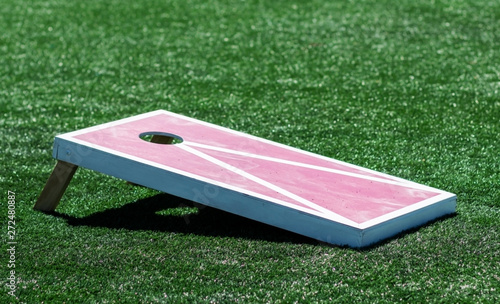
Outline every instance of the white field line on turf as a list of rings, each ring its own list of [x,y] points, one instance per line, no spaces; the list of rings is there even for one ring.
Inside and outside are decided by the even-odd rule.
[[[186,151],[224,168],[242,176],[259,184],[284,195],[300,203],[313,209],[321,212],[332,217],[341,218],[343,222],[348,222],[349,225],[354,226],[360,225],[359,224],[344,217],[329,210],[311,202],[301,197],[264,180],[257,177],[242,170],[217,159],[193,148],[186,145],[178,145],[178,147]]]
[[[191,142],[185,142],[185,145],[207,149],[232,154],[275,162],[280,163],[301,167],[322,171],[331,173],[353,177],[378,182],[400,186],[408,188],[416,189],[425,190],[429,191],[429,187],[425,186],[419,187],[418,185],[414,184],[403,183],[386,179],[379,178],[346,171],[313,165],[282,159],[255,154],[223,148],[212,146]]]

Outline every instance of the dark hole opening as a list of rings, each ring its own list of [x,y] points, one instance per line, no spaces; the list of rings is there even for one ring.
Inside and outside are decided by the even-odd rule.
[[[179,136],[174,134],[162,132],[157,132],[151,131],[153,132],[144,132],[139,135],[139,137],[143,140],[151,143],[160,144],[178,144],[183,142],[183,139]]]

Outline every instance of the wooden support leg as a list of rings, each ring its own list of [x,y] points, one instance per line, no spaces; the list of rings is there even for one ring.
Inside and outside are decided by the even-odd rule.
[[[59,160],[55,167],[39,197],[34,207],[35,210],[46,211],[54,211],[71,180],[78,166]]]

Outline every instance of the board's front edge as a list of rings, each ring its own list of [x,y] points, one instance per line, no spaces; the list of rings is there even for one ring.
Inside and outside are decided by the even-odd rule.
[[[365,247],[382,241],[395,236],[409,230],[418,228],[428,223],[449,215],[452,215],[456,213],[456,203],[457,199],[455,195],[451,194],[448,197],[440,201],[414,211],[386,221],[362,230],[362,238],[360,247]]]

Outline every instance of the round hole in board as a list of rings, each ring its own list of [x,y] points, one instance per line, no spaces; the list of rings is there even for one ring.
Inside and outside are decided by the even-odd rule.
[[[149,132],[144,132],[139,135],[139,139],[140,138],[145,141],[152,143],[159,144],[178,144],[183,142],[183,138],[179,136],[174,134],[163,132],[151,131]]]

